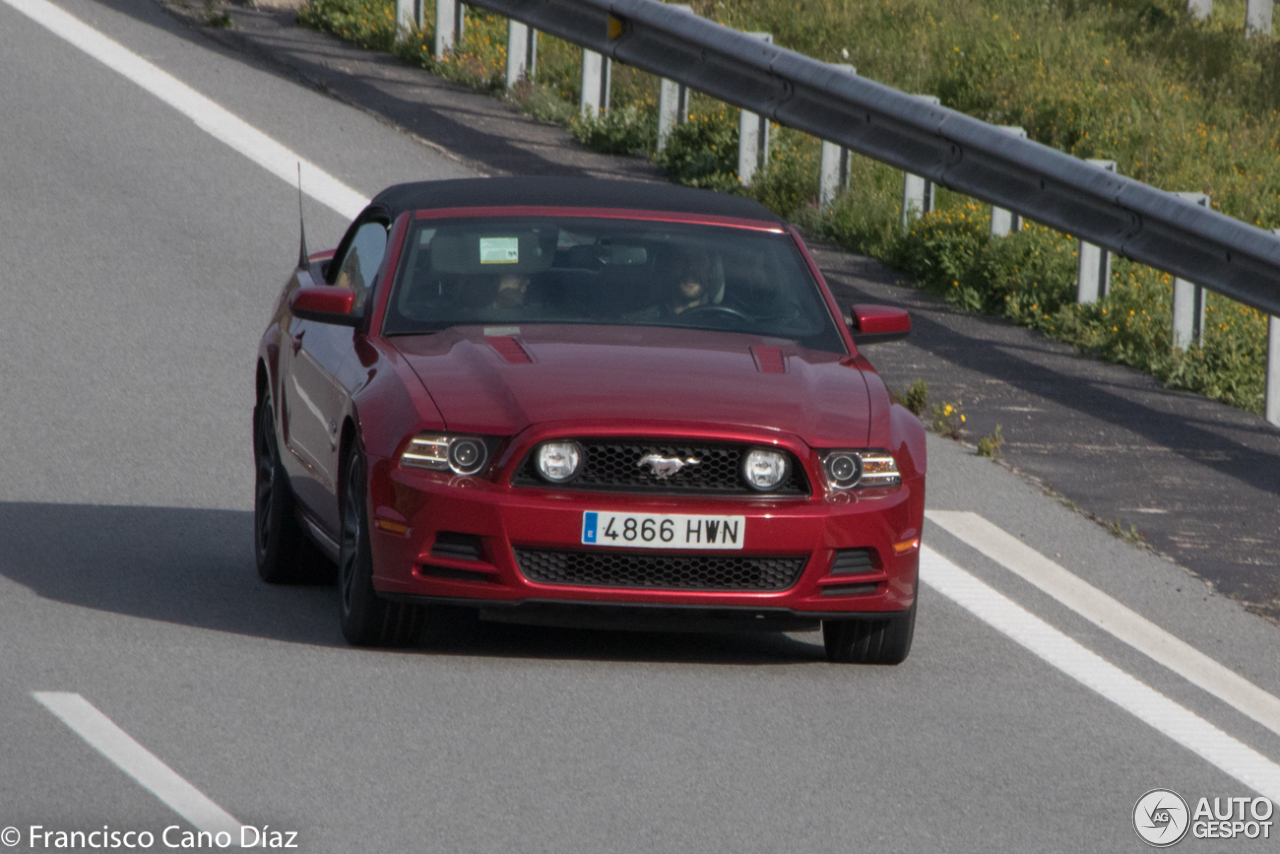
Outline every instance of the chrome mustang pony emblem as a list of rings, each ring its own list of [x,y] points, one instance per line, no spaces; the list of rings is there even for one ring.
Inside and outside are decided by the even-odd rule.
[[[648,467],[650,472],[659,479],[667,479],[676,474],[686,466],[690,467],[699,465],[701,461],[693,457],[682,458],[678,457],[668,457],[657,454],[648,454],[640,459],[636,466],[642,469]]]

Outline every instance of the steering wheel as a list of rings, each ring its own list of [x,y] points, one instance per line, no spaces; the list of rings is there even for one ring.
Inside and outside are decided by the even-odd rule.
[[[681,312],[681,316],[690,316],[701,313],[705,314],[714,313],[718,313],[739,319],[748,323],[752,323],[752,318],[737,309],[724,305],[707,303],[706,304],[689,308]]]

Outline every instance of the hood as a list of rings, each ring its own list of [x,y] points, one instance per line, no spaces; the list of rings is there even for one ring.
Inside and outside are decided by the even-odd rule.
[[[687,422],[777,430],[794,434],[813,447],[861,446],[867,440],[870,426],[868,385],[852,357],[807,350],[790,342],[734,333],[650,327],[540,326],[524,327],[457,327],[431,335],[389,338],[420,378],[451,431],[511,436],[534,424],[608,421]]]

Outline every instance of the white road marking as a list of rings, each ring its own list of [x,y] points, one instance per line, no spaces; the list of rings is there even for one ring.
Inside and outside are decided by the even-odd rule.
[[[317,166],[269,137],[205,96],[47,0],[0,0],[157,97],[194,121],[196,125],[292,186],[298,181],[298,163],[302,164],[302,191],[350,220],[369,203],[367,198]]]
[[[1274,732],[1280,735],[1280,700],[1086,582],[979,515],[971,512],[930,510],[925,513],[929,520],[1048,594],[1061,603],[1119,639]]]
[[[234,848],[239,846],[241,823],[180,776],[162,761],[137,742],[79,694],[68,692],[32,692],[35,698],[89,744],[199,830],[216,834],[221,831],[231,833]]]
[[[920,570],[922,581],[1055,667],[1274,802],[1280,802],[1280,766],[1076,642],[925,545],[921,550]]]

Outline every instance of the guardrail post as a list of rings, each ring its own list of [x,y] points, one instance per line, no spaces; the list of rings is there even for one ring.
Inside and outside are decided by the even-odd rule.
[[[397,38],[402,38],[411,31],[416,22],[420,26],[419,13],[420,9],[418,0],[396,0],[395,7]]]
[[[687,87],[669,79],[661,78],[659,88],[658,111],[658,122],[656,150],[663,151],[671,134],[677,125],[687,123],[689,114],[689,91]],[[692,6],[681,4],[668,4],[670,7],[693,13]]]
[[[668,79],[662,78],[660,82],[658,110],[658,124],[657,151],[664,150],[668,140],[677,125],[687,123],[689,114],[689,91],[687,87]]]
[[[1172,304],[1172,347],[1183,351],[1193,344],[1199,346],[1203,344],[1205,306],[1206,292],[1204,288],[1189,281],[1175,277]],[[1209,207],[1209,198],[1206,194],[1195,192],[1181,192],[1175,194],[1186,201],[1205,207]]]
[[[740,183],[745,186],[750,185],[757,169],[767,164],[769,155],[769,132],[770,126],[768,118],[742,109],[740,113],[739,131],[738,168]],[[770,33],[750,32],[744,34],[772,45],[772,37]]]
[[[1267,421],[1275,426],[1280,427],[1280,317],[1269,314],[1267,328],[1268,340],[1265,382],[1264,415]],[[1272,229],[1273,234],[1280,238],[1280,229]]]
[[[819,206],[824,209],[828,209],[840,192],[847,188],[849,184],[850,158],[851,152],[838,144],[823,140],[821,151],[819,182]],[[856,76],[856,69],[853,65],[841,63],[834,66]]]
[[[611,91],[611,59],[584,48],[582,56],[582,67],[580,91],[580,113],[582,117],[597,118],[600,113],[608,110]]]
[[[1022,218],[1011,211],[993,206],[991,211],[990,232],[990,237],[1005,237],[1014,232],[1020,231],[1022,227]],[[1025,129],[1015,126],[998,126],[998,129],[1018,138],[1026,140],[1027,136]]]
[[[1078,248],[1077,303],[1090,304],[1107,295],[1111,277],[1111,253],[1101,247],[1079,240]],[[1087,162],[1113,173],[1117,171],[1116,161],[1095,159],[1089,159]]]
[[[1204,20],[1210,16],[1212,9],[1212,0],[1188,0],[1187,7],[1187,11],[1198,20]]]
[[[1266,420],[1275,426],[1280,427],[1280,317],[1268,316],[1268,337],[1265,403],[1264,411]]]
[[[507,55],[505,89],[508,94],[523,79],[531,79],[533,75],[533,64],[532,59],[536,54],[536,43],[537,31],[514,19],[509,19],[507,46]]]
[[[904,173],[904,185],[902,207],[902,229],[904,235],[908,233],[912,220],[934,210],[935,190],[933,183],[926,178],[908,173]],[[912,95],[911,97],[936,105],[940,105],[940,98],[929,95]]]
[[[1268,35],[1272,34],[1273,0],[1248,0],[1246,10],[1246,38],[1250,38],[1255,34]]]
[[[454,52],[455,42],[455,29],[459,12],[457,0],[435,0],[436,4],[435,10],[434,57],[437,61],[441,61],[450,53]]]

